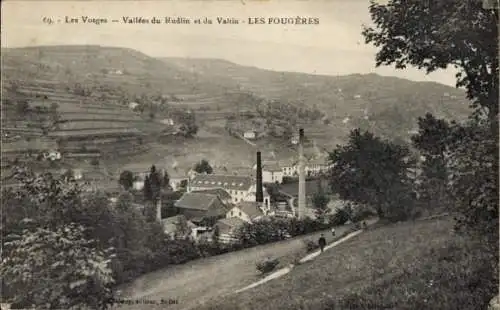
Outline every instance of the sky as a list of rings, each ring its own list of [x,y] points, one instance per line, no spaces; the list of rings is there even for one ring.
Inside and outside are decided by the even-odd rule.
[[[368,10],[369,0],[211,0],[107,1],[26,1],[8,0],[2,2],[2,20],[1,47],[18,47],[44,45],[86,44],[132,48],[154,57],[220,58],[244,65],[279,71],[292,71],[318,74],[339,75],[358,73],[374,73],[420,81],[434,81],[455,87],[455,71],[441,71],[428,75],[417,69],[397,70],[391,67],[375,67],[376,48],[365,44],[361,33],[363,24],[369,25],[371,21]],[[112,19],[122,20],[123,16],[147,18],[182,17],[193,19],[206,17],[213,20],[213,24],[137,24],[111,23]],[[248,24],[248,19],[254,17],[289,17],[319,18],[319,25]],[[108,23],[98,25],[81,23],[82,16],[108,19]],[[216,17],[235,18],[246,23],[218,25]],[[81,20],[78,24],[63,23],[67,16]],[[43,18],[60,19],[61,23],[48,24],[43,22]]]

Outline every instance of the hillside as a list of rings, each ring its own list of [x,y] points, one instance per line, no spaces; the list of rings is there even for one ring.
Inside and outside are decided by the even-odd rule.
[[[14,160],[22,155],[57,149],[68,155],[84,159],[98,151],[113,167],[131,164],[138,166],[169,160],[187,166],[199,158],[209,158],[228,168],[251,164],[253,150],[260,148],[278,158],[290,156],[290,138],[299,127],[304,127],[307,135],[318,148],[329,149],[342,142],[352,128],[359,126],[389,138],[407,138],[416,125],[416,117],[429,111],[443,117],[462,119],[469,111],[462,91],[435,83],[422,83],[372,74],[335,77],[286,72],[277,72],[238,65],[224,60],[206,59],[153,58],[132,49],[95,46],[44,46],[40,47],[2,49],[2,110],[3,158]],[[169,135],[195,123],[199,127],[197,139],[169,139]],[[259,137],[253,146],[239,139],[244,130],[255,130]]]
[[[313,128],[312,134],[320,137],[325,135],[328,130],[335,140],[342,140],[351,128],[360,127],[372,130],[378,134],[391,138],[407,138],[409,131],[415,129],[417,116],[423,115],[427,112],[431,112],[440,117],[461,120],[470,113],[464,91],[432,82],[416,82],[393,77],[384,77],[376,74],[337,76],[326,76],[287,72],[277,72],[239,65],[224,60],[169,58],[164,58],[165,63],[180,69],[204,75],[225,85],[229,85],[265,99],[296,104],[321,111],[328,117],[331,125],[327,127]]]

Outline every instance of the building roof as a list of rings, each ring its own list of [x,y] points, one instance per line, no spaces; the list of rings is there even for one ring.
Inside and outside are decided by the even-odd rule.
[[[324,157],[320,157],[318,158],[314,158],[307,161],[307,164],[320,165],[327,165],[328,163],[328,158]]]
[[[298,196],[298,182],[293,182],[295,183],[281,184],[279,187],[279,192],[280,192],[289,196],[296,197]],[[318,180],[312,180],[304,182],[306,183],[306,196],[310,196],[313,195],[319,191],[318,184]],[[321,183],[322,185],[322,189],[326,192],[328,193],[329,189],[329,185],[327,181],[323,180]]]
[[[221,233],[228,233],[235,229],[239,228],[245,224],[245,221],[241,220],[242,219],[235,217],[231,217],[233,218],[226,218],[218,220],[216,224],[218,226],[220,234]]]
[[[267,162],[266,161],[262,163],[262,170],[265,171],[275,172],[278,171],[282,171],[282,169],[279,164],[275,161],[271,161]],[[256,164],[254,164],[253,169],[256,170]]]
[[[263,171],[279,172],[283,170],[282,169],[279,165],[275,164],[266,164],[262,166]]]
[[[189,193],[184,193],[182,197],[174,205],[179,208],[191,209],[202,210],[207,210],[219,199],[217,195],[201,193],[196,193],[193,192]]]
[[[263,216],[264,214],[260,208],[259,203],[255,202],[248,202],[244,201],[239,203],[236,207],[237,207],[243,212],[247,214],[250,218],[251,219],[255,219],[256,217]]]
[[[192,223],[193,222],[188,221],[184,215],[177,215],[175,216],[166,218],[161,220],[164,230],[170,233],[172,233],[176,231],[178,227],[177,226],[179,222],[179,221],[186,222],[188,228],[193,228],[197,226]]]
[[[256,194],[256,188],[252,188],[252,191],[247,194],[247,197],[253,195],[255,198]],[[264,186],[263,191],[263,197],[269,197],[269,194],[266,188]]]
[[[248,190],[254,183],[252,178],[248,176],[215,175],[211,174],[199,174],[194,177],[190,184],[190,185],[195,187],[214,188],[219,188],[233,190]]]
[[[186,220],[185,216],[181,214],[182,215],[178,215],[170,217],[165,218],[161,220],[162,224],[175,224],[180,220]]]
[[[191,192],[194,193],[201,193],[217,195],[221,200],[231,199],[231,195],[225,190],[221,188],[216,188],[212,189],[203,190],[195,191]]]

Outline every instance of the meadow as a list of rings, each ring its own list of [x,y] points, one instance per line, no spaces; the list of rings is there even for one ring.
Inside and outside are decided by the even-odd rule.
[[[195,309],[207,310],[212,309],[264,309],[429,309],[471,309],[485,309],[485,304],[496,294],[495,285],[498,280],[487,263],[489,258],[480,243],[456,235],[453,230],[453,220],[449,218],[437,219],[398,223],[371,229],[326,252],[313,261],[296,267],[285,276],[244,292],[215,299]]]

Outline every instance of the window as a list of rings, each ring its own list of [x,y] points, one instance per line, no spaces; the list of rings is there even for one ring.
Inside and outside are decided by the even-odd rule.
[[[234,212],[232,211],[231,211],[231,215],[232,217]]]
[[[242,216],[242,214],[243,213],[239,212],[239,216]]]

